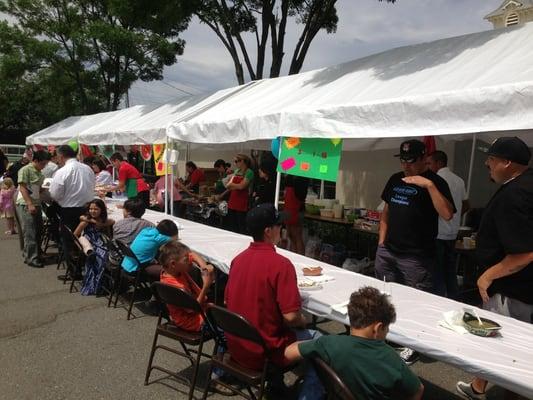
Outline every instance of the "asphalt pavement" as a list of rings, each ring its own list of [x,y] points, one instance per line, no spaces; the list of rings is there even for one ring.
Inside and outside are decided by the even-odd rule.
[[[0,399],[11,400],[112,399],[117,400],[186,399],[187,387],[174,379],[158,379],[162,373],[153,371],[153,383],[144,386],[144,376],[156,321],[156,317],[146,316],[136,310],[138,318],[128,321],[124,308],[107,308],[107,299],[68,293],[68,286],[57,280],[58,272],[53,262],[42,269],[30,268],[23,263],[17,237],[1,235],[0,240]],[[457,379],[468,379],[469,374],[443,363],[424,358],[411,367],[421,377],[426,388],[425,399],[444,400],[459,399],[454,390]],[[170,369],[185,374],[190,373],[189,362],[171,354],[162,354],[155,359]],[[502,389],[490,386],[487,398],[493,400],[504,398]],[[328,323],[320,326],[328,332],[342,332],[344,327],[336,323]],[[219,395],[210,395],[209,399],[230,398]],[[206,368],[204,363],[200,371],[204,377]],[[195,397],[201,399],[202,392],[197,390]],[[203,387],[203,377],[199,386]]]

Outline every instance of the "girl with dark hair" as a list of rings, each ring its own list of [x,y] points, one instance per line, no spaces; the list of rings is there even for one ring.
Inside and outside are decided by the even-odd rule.
[[[79,239],[87,256],[86,263],[86,271],[81,290],[81,295],[91,295],[96,294],[100,291],[101,280],[108,252],[104,242],[103,235],[111,236],[113,220],[108,218],[106,206],[102,200],[95,199],[87,204],[87,212],[80,217],[80,222],[74,233]]]
[[[101,160],[96,158],[91,162],[91,167],[95,173],[96,177],[96,185],[100,185],[104,186],[113,184],[113,179],[111,174],[107,171],[105,163]]]

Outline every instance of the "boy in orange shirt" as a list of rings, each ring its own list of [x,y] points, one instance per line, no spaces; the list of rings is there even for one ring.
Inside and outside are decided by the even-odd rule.
[[[203,307],[207,301],[207,293],[211,285],[214,281],[214,269],[212,265],[208,264],[197,254],[193,252],[184,244],[176,241],[171,241],[161,247],[159,261],[163,267],[160,278],[160,282],[177,287],[184,290],[195,298]],[[201,314],[170,305],[166,305],[171,319],[175,325],[182,329],[190,331],[201,331],[204,322]],[[194,262],[201,268],[202,284],[201,289],[192,278],[189,273]]]

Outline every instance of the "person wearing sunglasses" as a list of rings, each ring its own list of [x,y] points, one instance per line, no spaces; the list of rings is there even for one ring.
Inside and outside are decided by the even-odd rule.
[[[251,167],[251,159],[247,156],[243,154],[237,154],[234,160],[236,169],[232,177],[225,188],[230,191],[228,205],[228,214],[226,217],[226,228],[237,233],[246,233],[246,214],[249,208],[249,202],[250,194],[249,190],[254,179],[254,173]]]
[[[429,292],[433,292],[433,273],[435,267],[436,251],[435,244],[438,233],[438,223],[439,215],[443,220],[450,221],[456,211],[449,187],[444,179],[429,169],[426,163],[426,149],[424,143],[418,140],[408,140],[401,143],[399,156],[402,171],[392,175],[384,188],[381,198],[385,203],[380,223],[378,247],[375,262],[376,278],[390,282],[395,282]],[[408,365],[415,361],[418,355],[411,349],[405,348],[400,354]]]

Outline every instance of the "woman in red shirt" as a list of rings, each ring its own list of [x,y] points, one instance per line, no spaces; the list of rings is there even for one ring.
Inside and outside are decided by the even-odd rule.
[[[237,154],[234,160],[236,165],[236,169],[234,173],[226,187],[229,191],[228,214],[226,218],[226,227],[230,230],[239,233],[246,234],[246,215],[249,208],[250,186],[254,179],[254,173],[251,167],[251,159],[247,156],[243,154]]]

